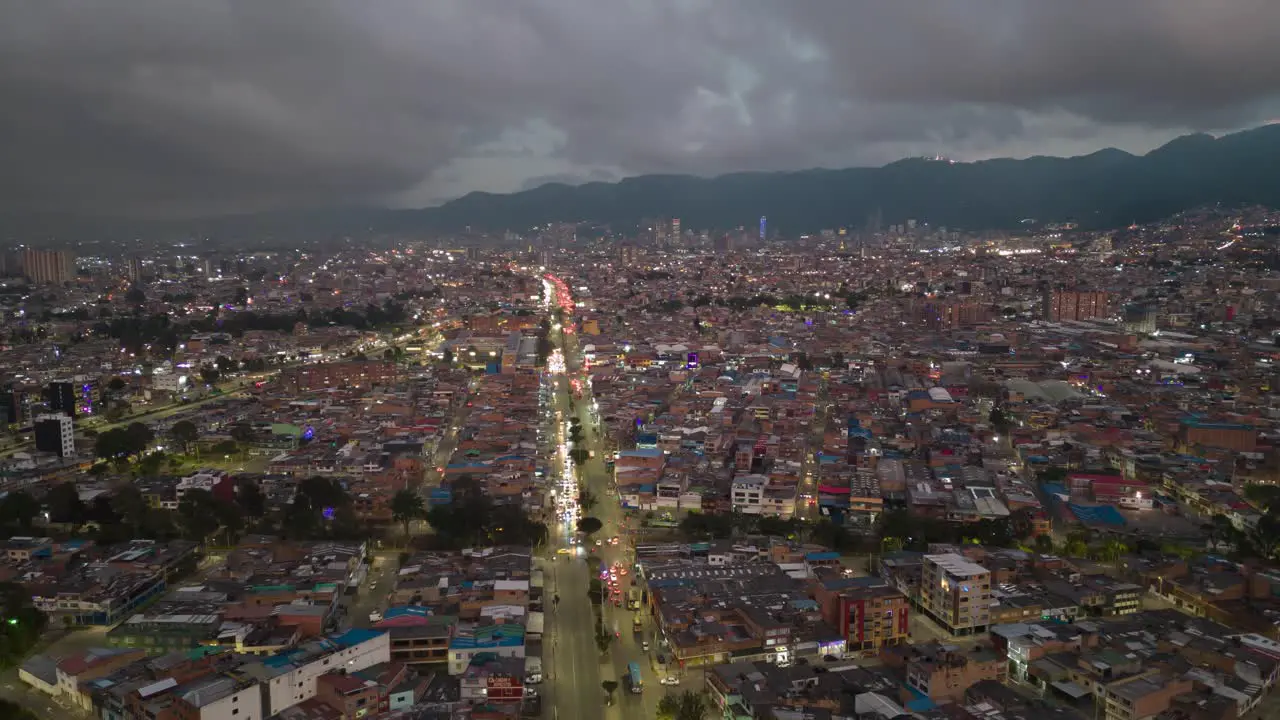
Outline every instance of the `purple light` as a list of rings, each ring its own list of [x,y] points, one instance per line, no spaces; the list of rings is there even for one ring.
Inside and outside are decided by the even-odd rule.
[[[335,513],[335,508],[331,507],[326,507],[323,511],[323,517],[327,520],[333,520]]]

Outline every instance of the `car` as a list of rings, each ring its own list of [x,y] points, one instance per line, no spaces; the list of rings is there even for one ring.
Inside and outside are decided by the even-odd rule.
[[[572,550],[568,548],[560,548],[556,550],[558,554],[571,554]]]
[[[674,676],[667,676],[660,679],[660,684],[664,686],[678,686],[680,683],[679,679]]]
[[[642,650],[647,652],[650,648],[650,644],[649,641],[645,640],[641,642],[642,648]]]

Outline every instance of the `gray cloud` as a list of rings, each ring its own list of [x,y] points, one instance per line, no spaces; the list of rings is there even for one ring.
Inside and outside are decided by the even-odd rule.
[[[1280,3],[1264,0],[1211,4],[1190,0],[1023,2],[1015,0],[819,0],[781,4],[759,0],[531,0],[380,0],[371,4],[321,0],[116,0],[110,3],[0,1],[0,211],[62,210],[174,216],[342,203],[428,204],[476,189],[508,192],[545,180],[587,180],[650,172],[712,173],[887,162],[907,154],[942,153],[958,158],[1088,152],[1108,144],[1142,152],[1185,130],[1230,130],[1273,118],[1280,89],[1280,47],[1268,35],[1280,22]]]

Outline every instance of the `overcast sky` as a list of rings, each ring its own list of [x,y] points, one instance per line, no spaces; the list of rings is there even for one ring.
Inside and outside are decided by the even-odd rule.
[[[584,0],[41,0],[0,0],[0,212],[61,210],[173,216],[343,204],[429,205],[476,190],[508,192],[549,180],[584,181],[647,173],[696,173],[883,164],[904,156],[943,154],[958,160],[1086,153],[1109,145],[1141,153],[1191,129],[1218,132],[1261,124],[1280,115],[1279,1],[1275,0]]]

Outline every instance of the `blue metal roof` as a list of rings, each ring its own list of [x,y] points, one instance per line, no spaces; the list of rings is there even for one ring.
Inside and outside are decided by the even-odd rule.
[[[349,647],[366,642],[384,634],[383,632],[374,630],[359,628],[353,628],[337,635],[329,636],[333,641],[339,645],[345,647]]]

